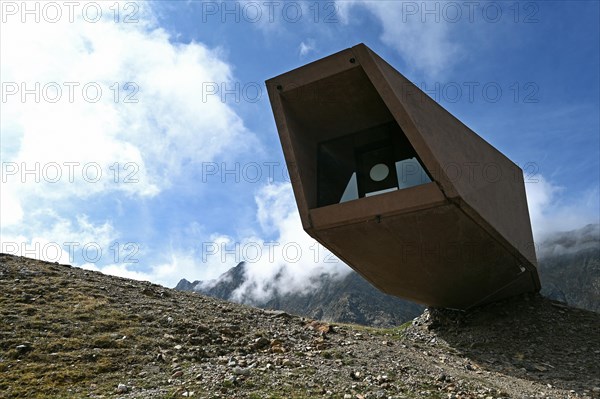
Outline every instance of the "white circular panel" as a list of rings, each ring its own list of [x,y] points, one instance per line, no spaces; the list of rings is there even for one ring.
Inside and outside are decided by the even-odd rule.
[[[372,180],[377,182],[385,180],[388,177],[389,173],[389,169],[387,165],[381,163],[373,166],[370,171],[370,177]]]

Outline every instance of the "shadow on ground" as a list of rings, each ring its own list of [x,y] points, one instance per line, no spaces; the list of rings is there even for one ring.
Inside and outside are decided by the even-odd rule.
[[[446,342],[452,347],[474,363],[473,367],[552,385],[558,388],[577,391],[588,390],[595,396],[600,396],[600,360],[600,314],[589,311],[573,308],[537,295],[527,295],[482,307],[466,313],[446,310],[432,309],[424,322],[424,327]]]

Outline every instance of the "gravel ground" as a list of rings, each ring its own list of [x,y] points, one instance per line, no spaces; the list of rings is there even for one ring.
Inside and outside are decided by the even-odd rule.
[[[150,283],[119,278],[71,267],[2,254],[0,260],[0,398],[180,398],[339,398],[350,399],[383,398],[600,398],[600,314],[577,309],[533,295],[522,296],[464,313],[431,308],[410,323],[386,330],[352,325],[335,325],[278,312],[266,311],[209,298],[193,293],[176,291]]]

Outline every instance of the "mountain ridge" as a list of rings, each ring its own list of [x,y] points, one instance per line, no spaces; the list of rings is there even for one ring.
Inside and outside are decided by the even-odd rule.
[[[264,301],[257,301],[242,292],[240,300],[234,301],[266,309],[282,310],[286,312],[329,322],[340,322],[382,327],[390,327],[399,325],[414,318],[422,313],[425,307],[381,292],[354,271],[350,271],[347,275],[338,278],[323,274],[314,279],[313,283],[316,288],[306,293],[291,293],[282,295],[275,289],[275,294]],[[244,284],[246,271],[245,264],[241,262],[223,274],[216,280],[207,282],[197,281],[191,283],[184,279],[174,288],[186,291],[192,290],[206,295],[225,300],[232,300],[232,295]],[[277,285],[279,281],[274,281],[270,284]]]

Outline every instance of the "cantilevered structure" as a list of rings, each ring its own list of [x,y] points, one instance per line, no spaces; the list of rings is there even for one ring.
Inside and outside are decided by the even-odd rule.
[[[431,306],[463,309],[521,293],[540,290],[540,286],[522,172],[520,168],[429,97],[364,44],[353,47],[273,78],[266,82],[275,119],[303,226],[306,232],[330,250],[382,291]]]

